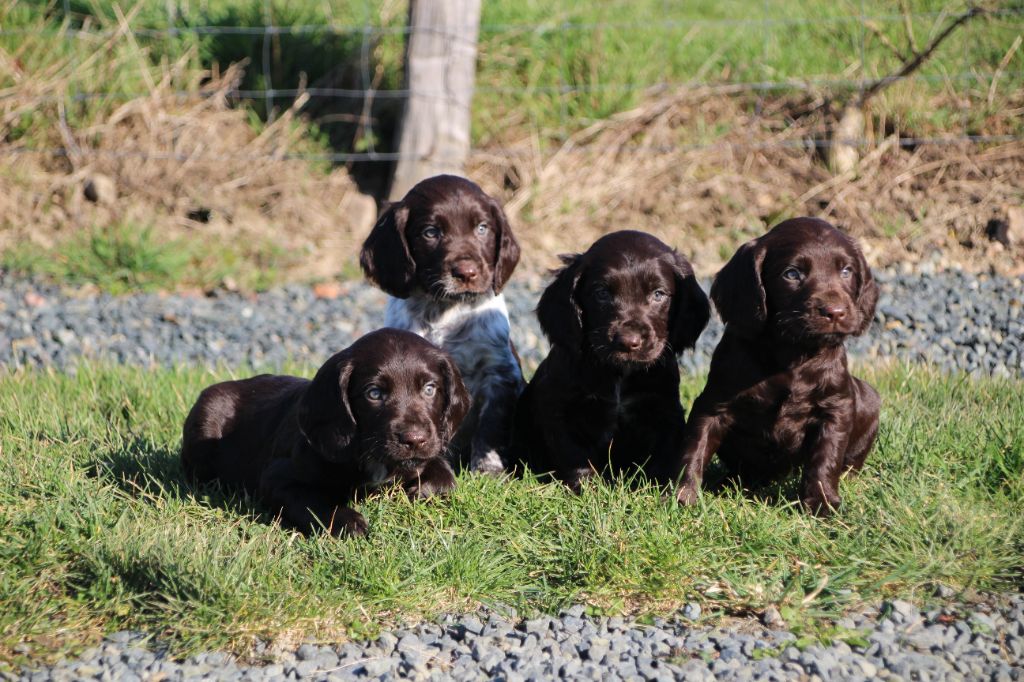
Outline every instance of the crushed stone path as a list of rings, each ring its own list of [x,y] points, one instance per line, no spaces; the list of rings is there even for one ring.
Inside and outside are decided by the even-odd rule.
[[[291,651],[264,653],[268,663],[247,665],[222,652],[200,654],[178,662],[129,632],[116,633],[80,657],[48,668],[29,669],[8,678],[35,682],[89,679],[114,680],[400,680],[505,680],[509,682],[560,679],[605,680],[812,680],[986,680],[1008,682],[1024,677],[1024,595],[994,597],[989,603],[921,609],[906,601],[895,601],[839,619],[834,630],[842,635],[829,643],[803,643],[770,613],[761,620],[780,627],[774,630],[753,619],[710,628],[692,623],[701,616],[699,604],[688,604],[677,617],[642,625],[614,617],[588,617],[581,605],[565,610],[557,616],[518,620],[490,612],[443,619],[382,633],[376,640],[340,644],[306,643]]]
[[[209,297],[159,294],[109,295],[78,295],[56,287],[14,278],[0,271],[0,367],[47,366],[72,369],[83,357],[141,365],[202,364],[275,368],[291,360],[315,365],[383,323],[384,294],[360,281],[342,283],[333,298],[318,297],[313,287],[291,284],[256,295],[221,292]],[[1001,376],[1024,376],[1024,280],[952,271],[923,274],[899,274],[891,271],[877,273],[881,294],[874,323],[868,333],[847,343],[852,357],[864,359],[880,358],[932,363],[945,369]],[[512,337],[527,369],[535,367],[548,351],[534,312],[541,285],[514,281],[505,291],[512,320]],[[680,360],[685,370],[700,371],[706,367],[723,330],[719,321],[713,318],[694,350],[685,352]]]

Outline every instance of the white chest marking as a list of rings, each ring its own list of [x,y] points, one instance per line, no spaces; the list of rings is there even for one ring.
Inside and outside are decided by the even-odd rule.
[[[485,296],[470,302],[458,302],[442,305],[425,295],[414,295],[407,299],[389,297],[385,313],[385,326],[414,332],[448,352],[458,367],[469,392],[475,396],[491,382],[495,374],[520,376],[518,365],[511,351],[509,318],[504,296],[500,294]]]

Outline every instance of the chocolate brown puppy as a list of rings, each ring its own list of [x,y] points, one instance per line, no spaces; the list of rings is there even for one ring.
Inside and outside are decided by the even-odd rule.
[[[385,326],[414,331],[451,354],[473,399],[473,406],[450,447],[453,461],[483,473],[499,473],[505,469],[504,455],[508,445],[515,402],[525,383],[511,339],[509,318],[502,290],[519,261],[520,249],[508,221],[498,202],[474,183],[458,176],[440,175],[420,181],[402,200],[388,206],[364,243],[359,261],[368,278],[389,294],[384,319]]]
[[[620,231],[601,237],[584,254],[562,257],[565,264],[542,295],[537,311],[542,328],[553,346],[522,395],[516,410],[514,451],[519,460],[538,473],[551,473],[577,491],[584,479],[600,473],[643,471],[649,478],[664,483],[673,482],[685,415],[679,400],[679,371],[675,356],[694,345],[709,319],[710,306],[686,259],[652,235],[634,231]]]
[[[321,528],[334,535],[364,535],[368,529],[364,517],[349,506],[356,496],[389,482],[399,482],[411,497],[422,498],[451,491],[456,478],[445,458],[445,449],[468,409],[470,400],[457,370],[448,355],[414,333],[385,329],[368,334],[328,360],[311,381],[297,377],[266,375],[212,385],[202,392],[184,423],[181,457],[185,473],[198,482],[218,481],[245,490],[280,515],[282,522],[307,534]]]
[[[782,222],[760,238],[744,244],[716,276],[710,295],[727,329],[714,353],[706,386],[691,410],[682,457],[684,476],[677,495],[680,504],[695,502],[706,466],[716,451],[728,468],[752,484],[802,468],[802,504],[816,514],[827,514],[840,506],[839,479],[843,471],[860,469],[876,437],[881,399],[872,387],[849,374],[843,340],[865,332],[873,318],[879,290],[857,244],[849,237],[822,219],[798,218]]]

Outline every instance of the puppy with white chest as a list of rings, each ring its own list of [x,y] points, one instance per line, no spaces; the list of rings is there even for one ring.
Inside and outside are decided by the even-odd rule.
[[[363,245],[359,264],[368,278],[390,295],[385,312],[385,325],[414,332],[446,350],[453,358],[471,395],[473,406],[451,445],[452,456],[475,471],[494,473],[504,471],[503,453],[508,444],[515,401],[525,384],[511,340],[509,318],[502,290],[519,261],[520,249],[502,209],[496,201],[468,179],[443,174],[420,182],[401,200],[386,208]]]

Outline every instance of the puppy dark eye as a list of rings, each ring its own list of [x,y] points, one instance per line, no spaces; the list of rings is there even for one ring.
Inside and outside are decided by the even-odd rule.
[[[429,397],[433,397],[436,393],[437,389],[437,384],[434,382],[429,382],[423,386],[422,392],[425,396]]]
[[[485,222],[480,222],[476,228],[476,232],[478,236],[483,236],[487,234],[489,230],[489,225]]]
[[[369,386],[365,391],[365,395],[370,401],[377,402],[383,400],[384,396],[384,392],[380,387],[376,386]]]
[[[429,240],[437,239],[440,235],[440,230],[437,226],[429,225],[422,230],[421,235],[425,238]]]
[[[795,267],[790,267],[783,271],[782,276],[785,279],[792,281],[800,281],[803,276],[801,272]]]
[[[664,290],[658,289],[653,292],[652,297],[654,301],[658,303],[662,302],[668,298],[669,294]]]
[[[612,297],[611,293],[608,289],[604,288],[598,288],[594,290],[594,296],[597,301],[604,303],[606,303],[610,301]]]
[[[851,266],[844,266],[840,272],[840,276],[844,279],[848,279],[853,275],[853,270]]]

